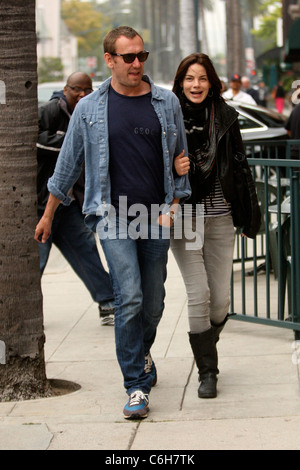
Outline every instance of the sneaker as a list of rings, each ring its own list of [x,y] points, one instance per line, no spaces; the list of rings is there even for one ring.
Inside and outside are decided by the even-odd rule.
[[[156,385],[157,381],[157,372],[156,367],[152,358],[150,352],[145,356],[145,363],[144,370],[146,374],[151,374],[152,378],[153,378],[152,383],[153,388]]]
[[[147,413],[149,410],[148,406],[149,402],[148,395],[139,390],[137,390],[131,394],[127,403],[124,408],[123,413],[125,419],[142,419],[147,417]]]
[[[104,316],[100,316],[101,325],[106,326],[114,326],[114,315],[102,315]]]
[[[99,304],[99,313],[101,324],[102,325],[114,326],[114,306],[112,302],[108,302],[105,304]]]

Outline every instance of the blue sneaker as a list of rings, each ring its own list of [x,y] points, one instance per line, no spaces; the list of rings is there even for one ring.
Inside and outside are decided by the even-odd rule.
[[[147,417],[149,400],[148,395],[139,390],[137,390],[131,394],[127,403],[124,408],[123,413],[125,419],[142,419]]]
[[[157,372],[156,367],[152,358],[150,352],[146,355],[145,356],[145,363],[144,370],[146,374],[151,374],[152,378],[152,387],[154,387],[156,385],[157,381]]]

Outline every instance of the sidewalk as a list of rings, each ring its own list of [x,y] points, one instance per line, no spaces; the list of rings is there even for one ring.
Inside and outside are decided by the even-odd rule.
[[[152,352],[158,371],[158,383],[150,394],[150,412],[147,419],[140,422],[123,420],[122,410],[127,399],[122,383],[122,376],[116,359],[113,328],[100,325],[97,305],[93,303],[88,292],[53,246],[47,269],[42,280],[46,342],[45,349],[48,378],[74,382],[82,387],[75,392],[52,398],[0,404],[0,450],[19,449],[32,450],[185,450],[239,450],[300,449],[299,431],[300,427],[300,402],[298,368],[292,361],[293,331],[229,320],[218,344],[220,372],[217,399],[200,400],[197,395],[198,382],[187,334],[188,328],[185,291],[179,271],[171,253],[168,268],[166,307]]]

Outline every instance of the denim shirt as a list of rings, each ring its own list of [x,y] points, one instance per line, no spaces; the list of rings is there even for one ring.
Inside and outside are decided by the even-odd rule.
[[[80,175],[83,161],[85,165],[85,191],[83,213],[93,215],[104,215],[111,203],[110,188],[109,159],[108,110],[108,94],[111,78],[109,78],[97,90],[83,98],[79,101],[72,115],[67,132],[57,162],[53,176],[48,180],[48,190],[65,205],[69,205],[71,201],[68,192]],[[162,130],[161,134],[164,166],[164,176],[165,204],[171,204],[174,198],[184,199],[190,196],[191,192],[188,175],[181,177],[177,176],[173,167],[173,159],[185,149],[185,155],[188,155],[186,136],[179,99],[171,91],[155,86],[148,77],[144,75],[143,79],[151,84],[152,104],[157,114]],[[122,145],[120,141],[120,154],[122,151]]]

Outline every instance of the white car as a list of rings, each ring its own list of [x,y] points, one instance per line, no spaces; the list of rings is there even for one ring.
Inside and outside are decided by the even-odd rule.
[[[263,140],[279,140],[288,138],[287,132],[284,126],[287,120],[287,117],[280,114],[267,108],[260,106],[247,104],[240,102],[229,100],[225,102],[234,107],[239,113],[238,118],[242,136],[244,142]]]
[[[66,83],[65,81],[59,81],[55,82],[49,82],[43,83],[38,85],[38,105],[40,105],[45,102],[49,101],[53,93],[54,92],[61,91],[65,87]],[[94,82],[93,83],[93,89],[95,90],[100,86],[102,82],[96,81]]]

